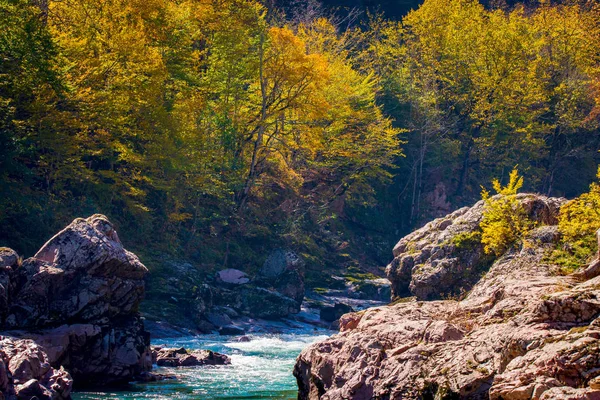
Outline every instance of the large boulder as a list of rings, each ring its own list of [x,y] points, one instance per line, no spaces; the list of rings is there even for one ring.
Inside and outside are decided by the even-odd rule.
[[[95,215],[87,219],[77,219],[66,228],[51,239],[37,252],[35,256],[24,261],[21,267],[14,271],[14,279],[17,286],[11,295],[10,308],[3,324],[6,328],[16,328],[41,327],[61,325],[68,321],[87,322],[135,313],[143,296],[144,288],[144,276],[148,271],[134,254],[124,249],[112,225],[104,216]]]
[[[70,372],[78,386],[106,384],[119,384],[126,383],[152,369],[151,354],[149,346],[150,336],[144,329],[142,321],[136,316],[105,324],[82,324],[64,325],[53,329],[21,334],[21,336],[30,338],[43,347],[46,351],[51,365],[63,367]]]
[[[302,268],[304,263],[300,256],[290,250],[277,249],[270,254],[265,261],[259,272],[260,275],[267,278],[276,278],[289,269],[298,269]]]
[[[20,259],[19,255],[13,250],[9,248],[4,247],[0,247],[0,269],[10,268],[14,268],[17,266]]]
[[[478,280],[482,273],[488,270],[494,259],[485,254],[481,242],[481,231],[479,226],[482,219],[485,203],[481,200],[472,207],[464,207],[442,218],[436,219],[401,239],[393,249],[394,260],[387,266],[386,272],[391,285],[393,298],[415,296],[421,300],[431,300],[458,295],[469,290]],[[518,194],[517,198],[532,221],[547,225],[555,225],[559,208],[567,200],[560,198],[549,198],[544,196],[528,194]]]
[[[79,384],[124,383],[151,369],[149,338],[137,311],[144,292],[144,279],[147,269],[134,254],[124,249],[113,226],[104,215],[94,215],[86,219],[77,219],[51,239],[32,257],[20,263],[12,261],[14,257],[4,257],[5,251],[1,255],[4,264],[0,273],[0,284],[9,291],[3,303],[0,295],[0,326],[8,335],[32,339],[46,349],[48,362],[53,368],[66,368]]]
[[[299,399],[421,399],[425,398],[450,399],[454,398],[499,400],[576,398],[587,399],[600,399],[600,278],[597,274],[562,276],[558,266],[547,264],[545,257],[558,238],[556,226],[542,226],[531,233],[526,246],[514,247],[501,257],[497,258],[489,270],[473,287],[464,300],[419,301],[413,297],[392,305],[344,315],[340,320],[340,333],[305,349],[298,358],[294,371],[299,387]],[[427,239],[437,238],[462,215],[479,212],[477,204],[475,210],[465,210],[430,225],[435,234],[422,236],[417,242],[417,252],[430,246],[444,247],[447,260],[456,255],[444,242],[426,244]],[[558,204],[561,200],[543,199],[543,204]],[[442,220],[451,221],[444,229],[439,226]],[[541,222],[551,223],[556,221],[549,217]],[[471,218],[473,230],[478,228]],[[403,248],[395,254],[406,253]]]

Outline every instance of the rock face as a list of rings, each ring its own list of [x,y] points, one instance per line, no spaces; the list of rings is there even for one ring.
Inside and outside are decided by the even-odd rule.
[[[300,312],[300,304],[296,301],[275,291],[260,287],[250,287],[240,292],[240,305],[237,309],[242,313],[254,318],[275,319],[281,318]]]
[[[241,271],[230,269],[220,271],[217,282],[226,284],[215,288],[213,298],[215,306],[228,307],[233,309],[241,314],[254,318],[277,319],[300,312],[301,305],[304,298],[304,261],[292,251],[276,250],[270,254],[257,275],[251,283],[246,274]],[[222,326],[231,321],[215,325]],[[216,318],[212,317],[211,323]]]
[[[268,287],[272,288],[280,294],[293,300],[296,304],[291,313],[298,313],[305,294],[304,278],[305,264],[301,257],[289,250],[283,250],[279,249],[272,252],[264,263],[257,278],[259,286]]]
[[[543,226],[531,232],[526,245],[511,250],[494,261],[490,269],[473,287],[463,301],[419,301],[414,298],[396,304],[344,315],[340,320],[341,333],[305,349],[298,358],[294,371],[298,382],[300,399],[486,399],[498,400],[537,399],[598,399],[600,393],[600,276],[560,276],[557,267],[543,262],[546,251],[558,237],[556,226]],[[448,242],[456,228],[444,233],[451,225],[469,225],[471,231],[460,228],[460,232],[473,232],[481,212],[481,203],[470,209],[463,209],[429,225],[430,233],[421,230],[402,240],[395,250],[396,257],[406,257],[409,243],[415,242],[414,255],[434,269],[434,260],[453,260],[455,254]],[[530,196],[541,222],[550,223],[554,221],[557,206],[562,200]],[[446,292],[448,280],[438,279],[437,292],[428,292],[419,297],[436,297]],[[458,261],[455,268],[465,268]]]
[[[304,261],[296,254],[288,250],[276,250],[271,253],[258,273],[252,278],[242,271],[235,269],[225,269],[204,277],[200,270],[186,262],[165,261],[170,276],[154,276],[149,287],[153,289],[148,294],[143,307],[146,319],[150,321],[150,327],[154,336],[174,336],[158,326],[158,321],[167,321],[171,324],[193,332],[212,333],[226,327],[225,332],[234,332],[230,329],[237,319],[262,319],[275,320],[299,313],[304,296]]]
[[[225,355],[207,350],[201,350],[189,351],[184,348],[164,348],[156,346],[152,348],[152,359],[158,366],[179,367],[199,366],[210,365],[228,365],[232,363],[229,357]]]
[[[231,318],[235,318],[240,315],[256,318],[275,320],[300,312],[301,305],[304,298],[304,263],[302,259],[291,251],[276,250],[270,255],[257,275],[251,282],[242,271],[229,269],[220,271],[216,285],[211,287],[211,306],[203,317],[216,327],[223,327],[231,324]],[[232,316],[232,312],[238,314]]]
[[[29,399],[36,398],[40,400],[61,399],[69,399],[72,388],[72,378],[63,368],[57,369],[51,367],[47,354],[37,344],[30,340],[23,340],[0,337],[0,392],[7,398]]]
[[[138,306],[144,294],[144,276],[148,271],[135,255],[124,249],[111,223],[103,215],[95,215],[87,219],[77,219],[43,246],[35,256],[20,263],[3,251],[1,255],[0,282],[4,301],[0,298],[0,324],[6,335],[31,339],[45,350],[47,363],[56,369],[63,367],[70,372],[77,384],[93,383],[98,384],[127,382],[151,368],[149,337],[137,312]]]
[[[481,234],[479,227],[483,214],[484,202],[480,201],[472,207],[464,207],[442,218],[434,220],[400,240],[393,249],[394,260],[388,265],[386,272],[392,284],[392,297],[416,296],[420,300],[431,300],[458,294],[462,291],[468,291],[477,281],[481,273],[488,270],[493,259],[483,253],[483,247],[480,242]],[[559,208],[567,200],[519,193],[518,198],[531,220],[547,225],[554,225]]]

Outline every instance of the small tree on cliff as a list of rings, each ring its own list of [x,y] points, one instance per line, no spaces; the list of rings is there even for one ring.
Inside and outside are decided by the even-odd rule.
[[[501,255],[512,245],[526,234],[532,227],[532,221],[529,220],[523,207],[516,197],[518,191],[523,185],[523,177],[519,175],[516,166],[510,173],[508,184],[503,187],[498,179],[494,179],[492,183],[497,195],[491,197],[489,192],[483,188],[482,193],[482,197],[485,202],[485,208],[480,226],[482,230],[482,242],[485,252],[489,254],[493,253],[497,256]]]

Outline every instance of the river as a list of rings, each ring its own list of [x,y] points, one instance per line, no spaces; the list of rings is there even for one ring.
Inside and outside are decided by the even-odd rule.
[[[179,376],[178,381],[167,381],[137,384],[133,384],[121,391],[99,392],[77,392],[73,394],[73,400],[136,399],[176,399],[180,400],[241,399],[296,399],[297,394],[296,383],[292,371],[296,358],[305,347],[314,342],[325,338],[333,332],[323,330],[318,331],[306,330],[294,333],[251,335],[251,342],[238,342],[236,337],[208,335],[155,340],[153,344],[166,345],[170,347],[184,347],[188,349],[207,349],[230,355],[232,365],[220,366],[177,368],[156,368],[155,372]]]

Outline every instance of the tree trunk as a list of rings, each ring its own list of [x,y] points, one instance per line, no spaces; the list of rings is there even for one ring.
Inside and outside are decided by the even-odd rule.
[[[258,161],[258,156],[262,146],[266,126],[267,112],[267,91],[266,82],[264,76],[264,44],[265,38],[263,33],[260,38],[259,55],[259,75],[261,94],[261,116],[259,122],[258,130],[256,139],[254,143],[253,151],[248,175],[239,201],[238,210],[243,208],[251,190],[256,178],[256,168]]]

